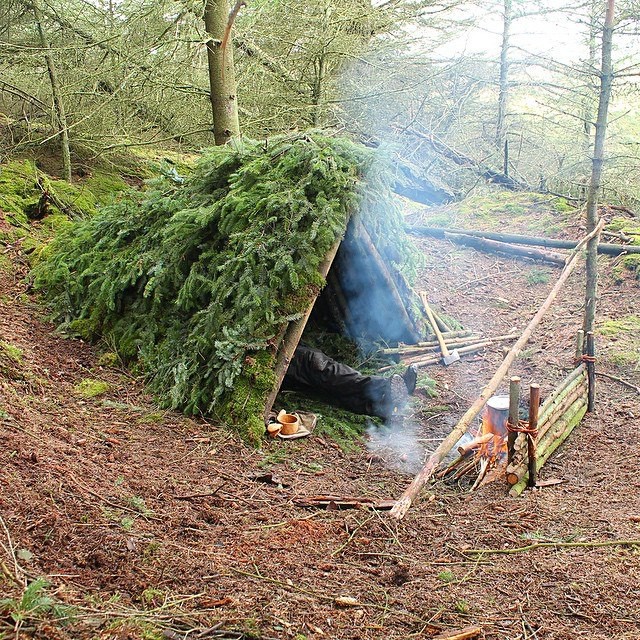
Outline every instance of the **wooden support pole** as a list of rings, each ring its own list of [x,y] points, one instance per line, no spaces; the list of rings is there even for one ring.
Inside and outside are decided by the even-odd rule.
[[[266,424],[270,412],[272,408],[289,365],[314,306],[316,298],[314,296],[303,316],[297,320],[289,323],[281,342],[278,347],[274,372],[276,376],[276,382],[266,399],[264,412],[263,416]],[[326,278],[332,264],[342,241],[342,235],[336,241],[323,262],[319,268],[319,272],[322,277]]]
[[[530,388],[529,415],[529,420],[527,437],[528,451],[528,487],[535,487],[536,481],[536,444],[537,436],[538,416],[540,400],[540,385],[531,383]]]
[[[519,415],[520,383],[521,379],[517,375],[510,378],[509,399],[509,407],[508,428],[509,428],[507,445],[508,451],[508,464],[512,463],[515,443],[517,436],[517,432],[510,429],[518,427]]]
[[[584,352],[584,330],[581,329],[577,331],[576,338],[576,344],[575,357],[574,359],[576,366],[582,362],[582,356]]]
[[[588,382],[588,395],[587,412],[592,413],[595,409],[596,380],[595,375],[595,348],[594,333],[590,331],[586,335],[586,362]]]
[[[568,261],[558,280],[548,295],[546,300],[529,323],[523,333],[505,357],[502,363],[482,392],[463,416],[451,432],[441,443],[427,460],[423,468],[415,477],[399,499],[390,513],[392,517],[399,520],[403,518],[420,491],[429,480],[442,460],[468,429],[471,423],[482,409],[488,400],[495,392],[511,365],[517,357],[535,329],[556,298],[560,290],[575,268],[581,255],[582,247],[593,237],[598,237],[604,225],[604,218],[594,230],[581,240]]]

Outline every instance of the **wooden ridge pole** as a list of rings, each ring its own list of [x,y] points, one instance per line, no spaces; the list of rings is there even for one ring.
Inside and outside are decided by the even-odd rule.
[[[602,219],[597,227],[580,241],[547,298],[517,341],[513,346],[494,375],[479,396],[463,416],[455,427],[430,456],[422,469],[415,477],[390,512],[391,516],[399,520],[403,518],[420,491],[429,480],[442,460],[468,429],[472,421],[482,409],[488,400],[495,392],[510,367],[557,296],[560,290],[578,263],[582,248],[591,238],[599,236],[605,223]]]

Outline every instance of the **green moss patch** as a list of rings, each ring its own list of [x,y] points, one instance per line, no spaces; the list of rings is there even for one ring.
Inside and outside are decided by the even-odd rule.
[[[82,217],[95,214],[99,206],[112,201],[118,193],[129,189],[128,185],[118,176],[104,171],[96,171],[87,178],[78,179],[73,183],[51,177],[41,171],[32,160],[23,159],[10,161],[0,167],[0,220],[4,220],[7,224],[0,228],[0,240],[4,238],[8,241],[13,241],[18,238],[24,238],[22,249],[37,257],[45,242],[69,222],[69,217]],[[46,209],[48,214],[36,224],[30,222],[26,212],[36,207],[45,192],[49,195]]]
[[[264,433],[263,414],[266,398],[276,382],[274,366],[278,338],[289,323],[301,317],[324,283],[318,271],[333,244],[343,236],[350,216],[359,216],[382,251],[396,254],[398,263],[405,262],[409,245],[402,230],[402,218],[391,194],[392,177],[379,160],[379,153],[346,140],[315,133],[284,136],[261,142],[248,141],[208,150],[188,178],[170,172],[157,179],[146,193],[110,205],[96,215],[62,230],[36,269],[35,285],[47,295],[59,320],[86,336],[103,335],[123,359],[138,362],[164,407],[178,408],[189,414],[209,414],[234,427],[255,443]]]
[[[434,208],[425,219],[425,223],[434,226],[470,228],[501,232],[521,233],[548,236],[555,236],[561,233],[576,211],[564,199],[535,193],[506,191],[487,187],[479,187],[463,200],[458,203],[440,208]]]
[[[611,362],[624,367],[629,366],[636,367],[640,365],[640,316],[630,315],[615,320],[611,319],[603,320],[598,327],[598,332],[604,339],[600,350]]]
[[[110,388],[109,382],[93,379],[84,379],[75,386],[75,390],[78,395],[85,398],[94,398],[102,395],[108,392]]]
[[[4,341],[0,341],[0,356],[3,358],[7,358],[11,360],[17,364],[21,364],[23,357],[23,351],[18,347],[9,343]]]

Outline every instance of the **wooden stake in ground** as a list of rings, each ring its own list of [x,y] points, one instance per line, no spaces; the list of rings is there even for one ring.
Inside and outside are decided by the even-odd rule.
[[[463,416],[451,433],[447,436],[428,459],[422,470],[419,472],[389,513],[398,520],[403,518],[418,494],[431,477],[442,460],[468,429],[472,421],[482,409],[490,397],[494,394],[509,368],[527,342],[534,330],[557,296],[560,290],[576,266],[583,246],[593,237],[600,236],[605,220],[601,220],[596,229],[582,239],[576,248],[544,303],[532,319],[520,337],[506,356],[503,362],[482,392]]]
[[[517,430],[519,418],[520,377],[513,376],[510,381],[509,404],[508,431],[507,449],[508,453],[508,464],[511,464],[513,459],[514,447],[517,436]]]
[[[590,330],[586,335],[586,353],[585,357],[587,370],[588,382],[588,397],[587,412],[592,413],[595,409],[595,394],[596,390],[595,367],[595,351],[594,334]]]
[[[533,488],[536,482],[536,444],[539,406],[540,400],[540,386],[537,384],[530,384],[529,420],[527,437],[528,453],[528,487]]]

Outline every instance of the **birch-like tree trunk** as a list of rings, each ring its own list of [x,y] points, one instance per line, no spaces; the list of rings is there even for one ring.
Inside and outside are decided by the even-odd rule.
[[[43,20],[38,0],[32,0],[31,5],[39,35],[41,46],[43,50],[51,86],[53,102],[53,108],[56,124],[59,130],[64,178],[71,183],[71,168],[69,138],[66,115],[62,95],[62,91],[57,72],[49,40],[46,31],[44,27]]]
[[[222,145],[240,134],[239,124],[235,74],[232,43],[230,37],[223,50],[222,45],[225,32],[229,19],[230,9],[228,0],[205,0],[204,21],[206,30],[211,39],[207,43],[207,52],[209,75],[209,85],[213,119],[215,144]]]
[[[508,100],[508,79],[509,61],[508,57],[510,33],[512,20],[512,0],[504,0],[503,27],[500,58],[499,91],[496,130],[496,146],[499,152],[503,154],[503,173],[507,176],[509,172],[508,161],[508,149],[506,145],[506,116]]]
[[[608,117],[608,110],[613,80],[612,55],[612,44],[613,36],[615,0],[608,0],[602,38],[602,58],[600,76],[600,88],[598,110],[595,128],[595,135],[591,178],[587,195],[586,212],[587,231],[592,231],[598,224],[597,205],[598,193],[600,189],[604,159],[604,147]],[[593,330],[595,317],[598,275],[597,270],[597,238],[590,241],[587,246],[585,307],[584,324],[585,333]]]

